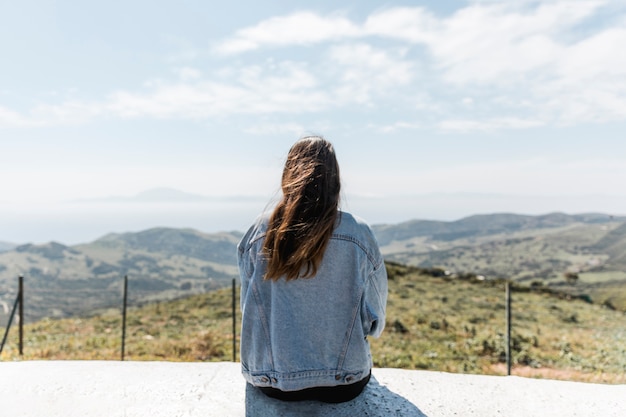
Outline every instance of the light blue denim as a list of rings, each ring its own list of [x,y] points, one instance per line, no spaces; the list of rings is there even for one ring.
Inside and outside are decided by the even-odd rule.
[[[247,231],[238,246],[238,260],[241,282],[241,307],[242,311],[241,352],[242,371],[246,381],[256,386],[276,388],[287,392],[313,387],[351,384],[367,376],[371,370],[372,362],[367,336],[378,337],[384,329],[387,294],[387,276],[384,262],[374,235],[366,223],[345,212],[340,212],[337,225],[331,238],[316,276],[287,281],[283,277],[277,281],[263,279],[266,268],[262,247],[268,223],[267,218],[262,218]]]

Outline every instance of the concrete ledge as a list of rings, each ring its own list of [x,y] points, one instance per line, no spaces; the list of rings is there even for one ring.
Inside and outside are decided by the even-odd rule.
[[[34,362],[0,362],[0,415],[14,417],[135,417],[215,416],[219,417],[308,416],[395,416],[421,417],[456,416],[505,417],[549,416],[626,417],[626,385],[606,385],[530,379],[518,377],[504,377],[374,368],[372,380],[361,396],[351,402],[341,404],[299,403],[286,403],[268,398],[257,390],[246,386],[237,363],[108,362],[100,361],[38,361]]]

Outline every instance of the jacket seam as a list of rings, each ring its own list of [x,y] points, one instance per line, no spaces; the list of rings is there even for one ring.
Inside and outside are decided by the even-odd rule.
[[[367,248],[367,245],[363,244],[360,240],[351,235],[342,234],[338,234],[332,233],[331,239],[347,241],[354,243],[358,247],[362,250],[365,254],[369,262],[373,265],[375,270],[381,265],[378,261]]]
[[[347,332],[341,353],[338,363],[337,370],[341,370],[345,361],[350,344],[350,341],[353,333],[360,308],[363,298],[364,291],[364,287],[361,285],[360,294],[357,301],[354,305],[352,311],[352,315],[351,324]]]
[[[258,289],[256,287],[255,282],[251,282],[250,284],[260,317],[260,319],[263,329],[266,340],[267,346],[269,347],[268,352],[268,357],[270,365],[273,370],[274,367],[273,354],[273,350],[272,346],[271,339],[266,316],[261,302],[260,301],[260,297],[258,293]]]

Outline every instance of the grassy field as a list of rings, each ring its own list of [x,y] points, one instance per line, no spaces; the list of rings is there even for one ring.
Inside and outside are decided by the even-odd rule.
[[[614,281],[626,281],[626,272],[620,271],[607,271],[605,272],[589,272],[580,274],[580,278],[581,282],[596,283],[600,283]]]
[[[431,277],[402,266],[392,266],[386,334],[380,339],[371,342],[376,366],[434,370],[465,373],[502,374],[506,372],[504,365],[505,345],[505,295],[503,282],[474,282]],[[626,314],[580,300],[569,300],[550,293],[536,293],[521,287],[512,294],[512,337],[514,374],[584,381],[626,383]]]
[[[180,361],[232,360],[232,298],[230,289],[222,289],[173,301],[152,303],[128,310],[125,355],[126,360],[157,360]],[[78,360],[102,360],[119,359],[121,355],[122,317],[119,310],[107,310],[95,316],[81,318],[59,319],[46,319],[25,326],[24,355],[23,359],[32,360],[42,359],[59,360],[69,359]],[[2,360],[17,359],[17,330],[15,326],[11,330],[10,344],[0,358]]]
[[[375,366],[465,373],[504,374],[505,325],[504,284],[499,281],[483,281],[431,276],[424,270],[389,263],[390,291],[385,332],[382,337],[371,342]],[[608,383],[626,383],[626,314],[602,306],[547,293],[538,293],[519,287],[513,294],[513,374],[537,377]],[[129,310],[127,322],[126,360],[215,361],[232,360],[232,338],[231,292],[228,288],[169,302],[153,303]],[[24,360],[91,359],[116,360],[120,358],[121,342],[121,315],[119,310],[108,310],[95,316],[76,319],[47,319],[25,326]],[[0,360],[17,360],[17,328],[13,327]]]

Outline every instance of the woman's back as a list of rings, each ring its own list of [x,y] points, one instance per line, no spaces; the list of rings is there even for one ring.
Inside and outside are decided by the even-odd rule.
[[[317,386],[326,386],[350,383],[365,377],[371,368],[371,360],[366,335],[378,336],[383,329],[387,288],[386,275],[383,260],[375,240],[368,226],[347,213],[340,213],[337,226],[332,234],[322,261],[315,276],[288,281],[283,279],[275,281],[263,279],[265,262],[259,254],[265,234],[266,220],[250,229],[240,244],[240,269],[242,273],[242,348],[241,357],[244,374],[253,385],[270,386],[287,391],[297,390]]]
[[[378,336],[384,326],[387,285],[384,262],[369,226],[338,210],[340,189],[339,168],[332,144],[319,137],[306,137],[293,144],[284,167],[281,184],[283,195],[269,217],[250,228],[238,246],[238,258],[241,281],[242,332],[241,337],[241,358],[243,375],[249,383],[262,388],[266,394],[285,399],[319,398],[324,401],[345,401],[359,394],[369,379],[372,364],[367,335]]]

